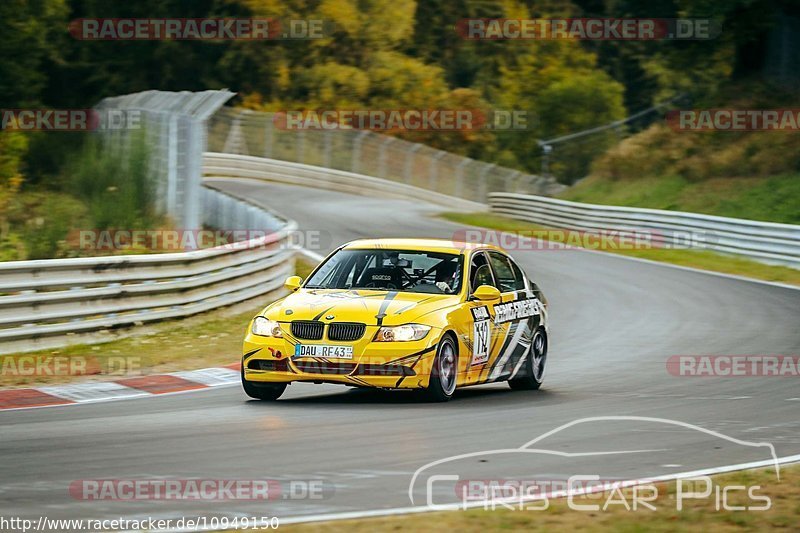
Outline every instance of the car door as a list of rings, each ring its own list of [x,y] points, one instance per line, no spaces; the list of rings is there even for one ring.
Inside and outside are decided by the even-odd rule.
[[[522,366],[540,318],[540,303],[529,290],[527,281],[522,271],[510,257],[503,253],[491,250],[487,254],[496,286],[501,292],[501,301],[492,306],[492,316],[496,329],[502,336],[503,341],[497,343],[492,363],[482,375],[482,381],[494,381],[506,379],[516,374]]]
[[[463,358],[465,376],[464,383],[473,384],[486,381],[490,369],[497,358],[505,338],[508,326],[503,324],[496,324],[494,320],[494,305],[502,302],[490,302],[473,300],[468,297],[466,304],[468,311],[465,333],[467,352]],[[478,286],[483,285],[497,286],[488,256],[485,251],[477,251],[472,254],[467,281],[469,285],[469,296],[473,293]]]

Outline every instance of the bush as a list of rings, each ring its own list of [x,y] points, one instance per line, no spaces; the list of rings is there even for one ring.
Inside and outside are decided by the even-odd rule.
[[[95,229],[148,229],[159,225],[162,221],[155,211],[156,190],[154,180],[150,177],[148,165],[148,148],[143,131],[137,135],[131,134],[127,156],[120,149],[110,149],[101,138],[92,136],[88,139],[80,153],[68,164],[64,180],[68,192],[86,202]]]
[[[18,198],[11,217],[13,231],[3,245],[3,250],[0,254],[0,259],[9,260],[42,259],[65,257],[79,255],[77,250],[70,250],[67,241],[70,229],[84,227],[90,223],[86,206],[77,199],[62,193],[23,193]]]
[[[715,178],[744,177],[764,177],[800,171],[800,137],[790,132],[676,132],[659,123],[638,134],[626,139],[596,160],[592,167],[592,176],[613,180],[628,180],[667,175],[679,176],[691,181],[702,181]]]
[[[78,149],[65,156],[66,162],[59,177],[43,174],[39,183],[24,183],[25,187],[18,191],[8,185],[14,181],[7,177],[0,184],[0,261],[70,257],[91,254],[91,250],[78,250],[70,239],[70,230],[153,229],[165,226],[165,218],[157,214],[155,184],[148,171],[148,149],[143,132],[131,136],[127,152],[110,148],[101,137],[92,134],[71,144]],[[10,176],[20,165],[8,163],[0,166]],[[67,146],[59,141],[51,141],[57,145]]]

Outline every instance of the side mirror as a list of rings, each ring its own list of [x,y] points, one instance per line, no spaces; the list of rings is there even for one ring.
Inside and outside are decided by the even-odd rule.
[[[293,292],[299,289],[302,283],[303,279],[299,276],[289,276],[286,280],[283,286],[291,292]]]
[[[495,287],[488,285],[481,285],[473,292],[471,299],[483,301],[489,301],[498,300],[501,298],[501,294],[499,290]]]

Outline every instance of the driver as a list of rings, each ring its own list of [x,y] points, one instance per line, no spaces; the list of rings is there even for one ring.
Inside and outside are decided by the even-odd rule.
[[[452,294],[453,292],[452,285],[456,278],[455,274],[458,266],[456,262],[450,261],[442,261],[436,271],[436,285],[444,294]]]

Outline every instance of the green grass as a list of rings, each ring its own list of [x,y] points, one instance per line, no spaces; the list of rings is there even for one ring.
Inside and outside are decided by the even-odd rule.
[[[781,467],[781,481],[777,480],[773,469],[751,470],[712,477],[715,487],[736,485],[750,487],[761,486],[754,491],[757,496],[768,496],[771,501],[770,509],[763,511],[716,511],[714,498],[685,500],[681,512],[676,509],[676,482],[658,484],[658,498],[652,502],[655,511],[640,506],[638,510],[626,510],[623,505],[611,505],[605,510],[587,512],[570,509],[565,499],[551,499],[546,510],[503,509],[499,504],[496,510],[475,509],[471,510],[417,514],[401,516],[358,520],[347,520],[284,526],[280,528],[300,533],[321,531],[325,533],[391,531],[462,531],[466,533],[503,530],[536,531],[550,531],[649,532],[762,531],[776,529],[783,531],[795,531],[800,518],[800,466]],[[748,506],[763,505],[761,501],[748,500],[745,492],[732,492],[726,502],[731,505]],[[576,503],[582,505],[602,505],[610,497],[606,494],[589,497],[576,497]],[[625,499],[630,504],[633,500],[630,490],[625,490]]]
[[[691,181],[685,178],[676,176],[646,177],[634,180],[628,179],[613,180],[605,177],[593,176],[562,192],[558,197],[567,200],[598,204],[686,211],[714,215],[793,224],[800,224],[800,174],[786,174],[764,178],[714,178],[701,181]]]
[[[787,267],[767,265],[746,259],[719,254],[704,250],[656,249],[614,249],[603,251],[701,269],[796,285],[800,285],[800,271]],[[502,216],[486,213],[442,213],[442,217],[450,221],[465,225],[483,227],[496,230],[512,232],[541,231],[553,229]],[[555,238],[561,243],[565,239]]]
[[[129,375],[131,371],[140,374],[160,373],[211,367],[232,364],[240,359],[245,329],[250,319],[271,301],[252,300],[247,302],[197,315],[186,319],[166,321],[142,328],[143,332],[129,337],[105,343],[91,345],[81,344],[60,348],[0,356],[0,369],[19,368],[22,358],[40,358],[47,357],[83,361],[88,361],[87,372],[80,375],[48,375],[28,376],[6,371],[0,373],[0,387],[25,387],[77,381],[102,380]],[[296,275],[306,276],[314,265],[300,258],[296,258]],[[119,365],[113,362],[123,360],[129,364],[128,372],[121,371]]]

